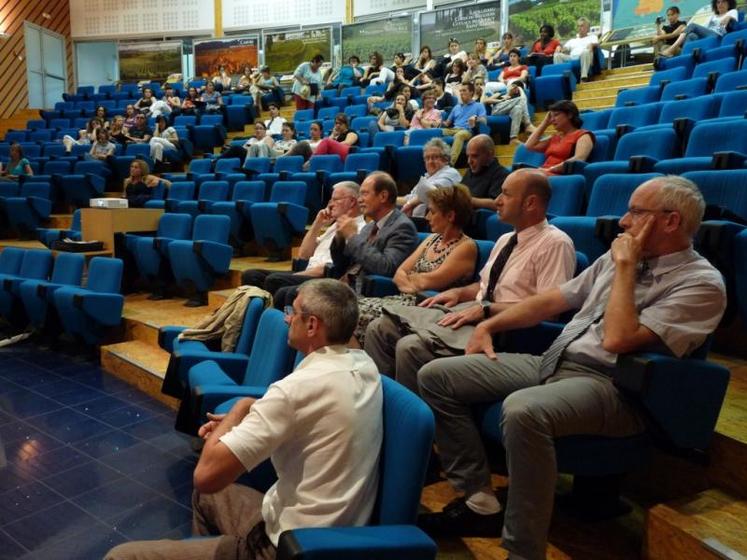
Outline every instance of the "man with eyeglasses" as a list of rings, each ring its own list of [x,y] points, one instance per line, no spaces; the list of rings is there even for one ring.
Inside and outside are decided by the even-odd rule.
[[[635,190],[620,224],[624,231],[612,242],[611,249],[577,277],[564,284],[527,299],[477,325],[462,357],[436,359],[422,367],[416,376],[420,393],[433,409],[436,417],[436,444],[449,481],[465,495],[446,506],[442,512],[421,515],[418,523],[429,533],[443,535],[499,535],[501,507],[492,491],[489,469],[479,431],[472,416],[471,404],[502,399],[502,440],[507,456],[509,491],[503,523],[502,544],[511,559],[544,560],[557,474],[553,438],[577,435],[630,436],[645,430],[640,411],[620,394],[610,378],[619,354],[652,351],[684,358],[700,346],[719,323],[727,300],[721,274],[692,248],[692,239],[699,227],[706,204],[694,183],[674,175],[650,179]],[[529,327],[574,308],[578,311],[543,356],[494,352],[493,336],[509,330]]]
[[[136,117],[136,123],[134,127],[129,129],[127,135],[124,136],[128,142],[135,143],[148,143],[153,135],[153,131],[147,124],[147,120],[146,116],[142,114],[138,114]]]
[[[257,286],[276,296],[275,307],[280,310],[293,301],[295,293],[288,299],[286,290],[278,296],[281,288],[299,285],[313,278],[320,278],[324,276],[326,266],[332,262],[330,248],[339,226],[339,222],[342,217],[349,218],[358,232],[365,226],[365,221],[359,210],[357,198],[359,190],[358,184],[351,181],[344,181],[334,185],[332,195],[327,207],[319,211],[314,221],[306,232],[298,252],[298,259],[308,261],[304,269],[297,272],[290,272],[253,269],[242,272],[242,284]]]
[[[359,321],[356,294],[340,281],[319,278],[303,285],[286,315],[289,345],[306,356],[291,374],[271,385],[261,399],[243,398],[225,415],[210,415],[198,433],[206,442],[194,472],[193,533],[199,538],[182,541],[168,540],[132,542],[115,547],[106,556],[107,560],[211,558],[226,560],[275,558],[279,536],[283,531],[306,527],[361,526],[370,521],[378,487],[378,463],[383,434],[381,378],[372,360],[362,351],[345,347]],[[270,457],[278,479],[265,494],[233,481]]]

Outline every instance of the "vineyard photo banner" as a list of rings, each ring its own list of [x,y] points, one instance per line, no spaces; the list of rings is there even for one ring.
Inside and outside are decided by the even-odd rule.
[[[710,2],[702,0],[682,0],[672,3],[665,3],[660,0],[616,0],[613,2],[612,27],[616,30],[626,28],[645,28],[648,36],[655,34],[655,20],[657,16],[665,17],[666,9],[671,5],[676,5],[680,10],[680,19],[687,20],[692,16],[698,14],[699,23],[704,24],[712,14]]]
[[[374,51],[378,51],[383,57],[386,63],[392,60],[396,53],[410,53],[412,48],[412,19],[409,15],[383,20],[379,20],[342,26],[342,64],[346,64],[349,57],[355,55],[359,57],[363,63],[367,62],[370,54]]]
[[[257,35],[227,39],[199,41],[194,43],[195,75],[199,77],[211,77],[217,75],[220,66],[224,66],[230,75],[241,75],[246,65],[257,68],[258,62],[258,45],[259,39]]]
[[[263,33],[264,57],[265,65],[269,66],[273,73],[286,73],[293,72],[300,63],[307,61],[320,53],[326,62],[331,62],[332,31],[330,27],[324,27],[298,31],[279,33]]]
[[[182,73],[182,41],[172,41],[170,42],[163,42],[119,43],[118,49],[120,80],[126,82],[134,82],[146,80],[163,82],[172,74]]]
[[[420,27],[419,48],[428,45],[431,49],[434,57],[447,53],[449,38],[455,38],[462,44],[462,49],[468,52],[473,50],[474,41],[479,38],[483,38],[487,43],[500,41],[500,2],[487,2],[450,8],[445,8],[420,14]]]
[[[556,38],[563,42],[577,35],[577,18],[584,17],[590,21],[592,27],[600,25],[601,13],[601,0],[514,0],[509,2],[509,20],[508,31],[514,35],[514,44],[530,46],[539,36],[539,27],[544,24],[551,24],[554,28]]]

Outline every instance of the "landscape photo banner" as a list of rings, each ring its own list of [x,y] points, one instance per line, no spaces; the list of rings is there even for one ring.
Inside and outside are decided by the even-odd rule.
[[[182,73],[182,41],[177,41],[163,42],[119,43],[118,48],[120,80],[126,82],[132,82],[148,80],[164,82],[170,74]]]
[[[539,28],[544,24],[551,24],[555,31],[555,38],[564,41],[575,36],[577,32],[577,19],[585,16],[590,22],[592,27],[600,26],[601,10],[601,0],[514,0],[509,2],[509,22],[508,29],[514,36],[514,44],[530,46],[539,36]]]
[[[258,55],[259,37],[255,36],[238,37],[227,39],[199,41],[194,43],[195,75],[201,77],[211,77],[217,75],[220,66],[224,66],[230,75],[241,75],[245,66],[249,65],[253,68],[258,65]]]
[[[500,1],[473,4],[471,5],[440,9],[420,14],[420,28],[419,49],[426,45],[431,48],[434,57],[445,54],[448,50],[448,43],[450,38],[455,38],[460,42],[462,49],[468,52],[472,51],[476,39],[483,38],[487,43],[500,41]]]
[[[615,30],[626,28],[648,28],[648,35],[653,35],[655,31],[654,24],[657,16],[665,17],[667,8],[675,4],[680,10],[681,19],[688,19],[697,14],[699,20],[708,19],[712,13],[710,2],[702,0],[680,0],[670,3],[663,0],[617,0],[613,1],[612,26]]]
[[[388,65],[396,53],[408,53],[412,51],[412,19],[409,15],[382,20],[379,20],[342,26],[342,64],[346,64],[349,57],[356,54],[363,63],[367,62],[370,54],[374,51],[380,52]]]
[[[265,61],[265,65],[269,66],[273,73],[292,73],[300,63],[307,61],[320,53],[326,62],[331,61],[331,52],[332,36],[330,27],[323,27],[298,31],[279,33],[263,33],[263,38]]]

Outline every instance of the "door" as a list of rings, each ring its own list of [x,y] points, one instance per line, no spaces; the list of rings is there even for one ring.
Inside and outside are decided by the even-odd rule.
[[[67,77],[66,70],[65,42],[64,37],[44,28],[25,22],[24,29],[26,56],[29,108],[52,108],[57,101],[62,100],[62,95],[66,90]]]

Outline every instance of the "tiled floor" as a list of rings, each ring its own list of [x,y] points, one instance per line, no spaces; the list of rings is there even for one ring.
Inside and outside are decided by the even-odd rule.
[[[173,430],[174,412],[130,386],[114,378],[92,363],[58,353],[42,351],[30,344],[0,350],[0,559],[100,559],[109,548],[126,540],[189,536],[191,519],[192,473],[196,459],[187,439]]]

